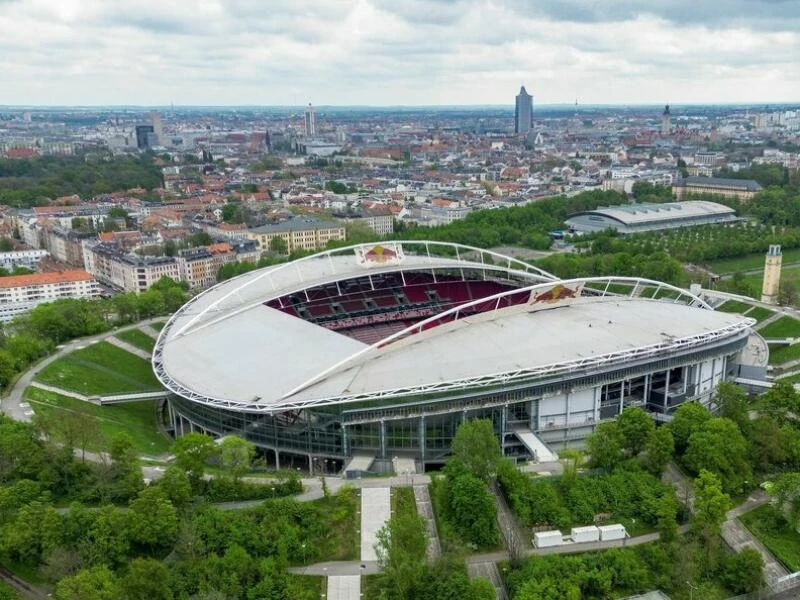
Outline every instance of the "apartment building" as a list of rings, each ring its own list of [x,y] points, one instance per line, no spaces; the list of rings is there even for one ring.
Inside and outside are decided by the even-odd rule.
[[[678,200],[683,200],[688,194],[714,194],[748,200],[763,189],[759,183],[753,180],[719,178],[718,177],[688,177],[677,181],[673,184],[672,191]]]
[[[88,272],[81,270],[66,271],[4,277],[0,278],[0,321],[8,321],[20,314],[28,311],[39,304],[65,298],[88,298],[100,295],[100,288],[94,277]]]
[[[176,281],[182,281],[181,269],[177,259],[173,257],[145,257],[120,252],[116,247],[101,243],[91,245],[87,243],[84,247],[84,256],[87,271],[96,277],[97,281],[126,292],[144,292],[163,277],[168,277]]]
[[[34,271],[38,270],[40,261],[48,255],[48,251],[41,249],[35,249],[31,250],[20,250],[16,251],[0,252],[0,267],[9,271],[19,267],[29,269]]]
[[[190,249],[181,252],[177,259],[180,272],[180,277],[182,281],[186,281],[191,289],[202,289],[212,286],[216,281],[216,277],[219,266],[218,260],[208,247]]]
[[[247,230],[247,238],[257,241],[262,251],[269,250],[273,239],[280,238],[284,240],[288,252],[300,250],[314,250],[322,248],[331,240],[342,241],[346,239],[346,232],[343,224],[307,218],[296,217],[280,223],[267,225]]]

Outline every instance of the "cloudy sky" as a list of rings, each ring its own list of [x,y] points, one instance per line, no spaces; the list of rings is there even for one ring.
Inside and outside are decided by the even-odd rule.
[[[272,105],[354,105],[509,104],[523,82],[539,103],[617,103],[800,102],[800,0],[0,0],[0,104],[81,105],[115,104]]]

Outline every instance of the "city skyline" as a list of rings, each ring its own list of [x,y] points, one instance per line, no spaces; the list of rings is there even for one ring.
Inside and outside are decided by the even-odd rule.
[[[512,0],[446,0],[397,4],[382,0],[300,1],[264,12],[260,3],[243,0],[220,0],[189,9],[182,1],[166,5],[150,0],[109,4],[94,0],[0,0],[0,48],[6,59],[0,67],[0,80],[6,82],[0,102],[5,105],[67,106],[136,105],[142,106],[189,105],[303,106],[313,97],[322,105],[365,106],[508,105],[510,93],[524,82],[537,98],[537,105],[579,103],[616,105],[752,103],[800,102],[800,1],[734,0],[722,12],[710,2],[620,2],[601,8],[589,1],[525,3]]]

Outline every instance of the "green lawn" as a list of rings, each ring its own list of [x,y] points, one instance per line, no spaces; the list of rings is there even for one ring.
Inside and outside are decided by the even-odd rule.
[[[156,331],[160,331],[165,325],[167,321],[158,321],[150,324],[150,327],[156,330]]]
[[[778,379],[785,382],[792,383],[796,383],[800,382],[800,373],[797,373],[797,374],[786,377],[779,377]]]
[[[23,596],[18,593],[14,588],[4,582],[0,581],[0,598],[10,600],[22,600]]]
[[[773,344],[769,345],[769,364],[774,365],[782,364],[793,360],[800,359],[800,342],[799,344],[787,345],[781,345]]]
[[[760,322],[768,318],[774,314],[775,312],[767,308],[761,307],[754,307],[746,313],[746,316],[753,318]]]
[[[717,306],[716,310],[729,313],[743,313],[751,309],[752,305],[741,301],[733,300],[728,300],[718,307]]]
[[[391,507],[392,515],[416,515],[417,511],[413,488],[411,487],[393,487],[391,490]]]
[[[35,414],[56,415],[63,411],[79,412],[87,418],[96,419],[103,437],[92,444],[86,450],[99,451],[106,451],[111,438],[118,433],[124,432],[132,437],[136,449],[140,454],[155,455],[167,452],[173,440],[159,432],[156,419],[156,401],[148,400],[120,404],[101,406],[32,387],[29,387],[24,394]]]
[[[790,572],[800,571],[800,533],[787,526],[785,522],[777,519],[776,509],[770,505],[763,505],[739,517],[741,521],[759,541],[763,543]]]
[[[149,391],[161,389],[161,385],[155,377],[149,362],[107,342],[99,342],[71,353],[53,362],[37,374],[35,381],[90,396]]]
[[[777,338],[800,337],[800,321],[797,320],[790,316],[784,316],[757,331],[763,338]]]
[[[707,264],[711,271],[719,275],[757,269],[763,269],[765,262],[765,253],[758,253],[732,259],[723,259],[712,261]],[[800,249],[791,249],[783,252],[783,263],[787,264],[795,262],[800,262]]]
[[[155,345],[155,339],[151,336],[136,328],[118,332],[113,336],[129,344],[146,352],[151,353]]]

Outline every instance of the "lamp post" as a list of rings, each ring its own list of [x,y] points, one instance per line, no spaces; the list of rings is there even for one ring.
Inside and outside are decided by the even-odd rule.
[[[693,600],[693,592],[695,588],[696,590],[695,586],[693,586],[691,582],[687,581],[686,582],[690,589],[690,600]]]

